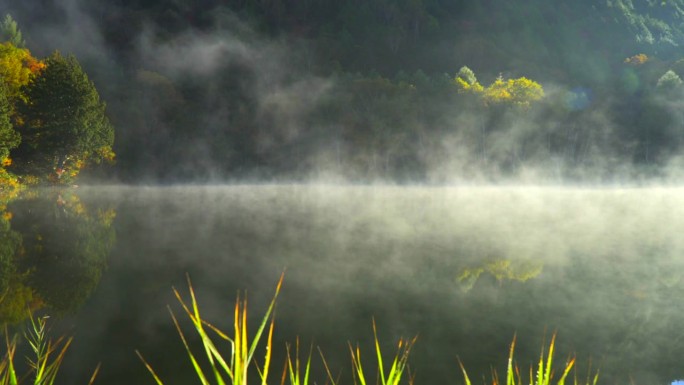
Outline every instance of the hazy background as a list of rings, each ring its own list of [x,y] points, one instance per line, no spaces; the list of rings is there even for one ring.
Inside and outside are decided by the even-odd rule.
[[[239,180],[323,180],[425,182],[430,183],[515,180],[535,182],[621,182],[679,178],[682,160],[678,155],[682,142],[682,84],[658,82],[669,69],[677,76],[683,69],[680,51],[684,35],[679,21],[684,15],[684,2],[674,1],[529,1],[513,4],[503,1],[398,0],[289,2],[284,0],[124,1],[33,0],[20,2],[0,1],[0,12],[10,12],[18,22],[31,51],[40,58],[56,49],[76,55],[100,91],[117,131],[115,150],[119,157],[115,169],[94,176],[130,183],[221,182]],[[485,87],[499,76],[508,79],[524,76],[541,83],[547,96],[527,109],[504,106],[486,106],[457,91],[452,79],[462,65],[471,68]],[[648,55],[645,63],[625,61],[636,54]]]

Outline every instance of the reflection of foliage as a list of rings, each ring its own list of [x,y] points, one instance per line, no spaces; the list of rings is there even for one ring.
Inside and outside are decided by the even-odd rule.
[[[530,260],[513,261],[506,259],[499,259],[486,262],[481,266],[463,269],[457,278],[463,290],[468,291],[472,288],[482,273],[487,273],[495,277],[500,284],[505,280],[512,280],[524,282],[539,275],[542,272],[543,266],[541,262],[529,261]]]
[[[16,232],[11,230],[9,220],[12,217],[3,208],[1,216],[0,214],[0,296],[6,292],[9,286],[10,277],[14,269],[14,257],[18,248],[21,243],[21,236]]]
[[[73,193],[51,193],[47,197],[28,190],[21,198],[10,202],[0,219],[0,283],[2,290],[0,301],[0,322],[16,322],[26,317],[28,309],[34,309],[45,305],[58,312],[67,312],[75,309],[85,301],[98,283],[106,264],[106,259],[114,243],[114,233],[112,225],[115,214],[113,210],[94,210],[88,207]]]
[[[9,286],[0,300],[0,321],[10,323],[16,323],[25,319],[28,314],[28,310],[35,307],[41,302],[35,297],[32,289],[21,282],[21,277],[12,277],[9,283]]]

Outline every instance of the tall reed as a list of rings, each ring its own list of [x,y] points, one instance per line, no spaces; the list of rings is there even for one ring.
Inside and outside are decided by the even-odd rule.
[[[551,339],[546,358],[543,345],[541,351],[540,358],[537,364],[537,368],[535,373],[533,366],[530,366],[528,382],[524,382],[519,368],[514,362],[514,352],[516,341],[515,335],[510,347],[506,373],[506,385],[523,385],[527,384],[534,385],[551,385],[554,377],[554,372],[552,369],[554,362],[554,355],[556,335],[555,332]],[[556,383],[558,385],[564,385],[567,377],[575,365],[575,359],[574,357],[566,361],[560,377]],[[575,374],[574,379],[574,385],[596,385],[599,375],[598,370],[593,377],[589,374],[585,383],[581,384]],[[463,374],[466,385],[472,385],[471,381],[463,364],[459,358],[459,364]],[[498,374],[493,369],[492,374],[492,385],[500,385]]]
[[[255,334],[250,340],[248,336],[247,319],[247,300],[238,294],[234,309],[233,326],[232,333],[226,333],[209,323],[201,317],[195,293],[189,278],[188,283],[190,301],[186,302],[177,290],[173,289],[175,295],[199,336],[206,363],[200,364],[198,354],[191,349],[174,312],[169,308],[171,316],[189,359],[201,384],[234,385],[248,385],[248,371],[252,366],[257,370],[261,385],[267,385],[273,347],[274,315],[275,304],[281,288],[284,276],[281,275],[270,303]],[[375,378],[369,376],[362,363],[360,345],[348,344],[351,357],[353,385],[400,385],[408,371],[408,384],[413,385],[414,381],[408,366],[408,358],[417,338],[399,340],[395,355],[387,362],[380,347],[375,320],[373,320],[374,353],[377,364],[377,373]],[[567,360],[561,370],[559,379],[554,381],[555,367],[554,357],[556,336],[554,333],[547,350],[542,346],[541,354],[535,371],[533,364],[530,368],[528,380],[524,382],[519,367],[514,363],[515,335],[510,346],[506,372],[505,385],[564,385],[575,364],[575,357]],[[286,344],[287,355],[279,385],[309,385],[311,369],[311,348],[305,362],[299,359],[299,338],[293,352],[292,345]],[[319,347],[321,357],[327,377],[327,381],[333,385],[339,385],[339,376],[335,379]],[[254,357],[264,333],[266,333],[263,362],[259,365]],[[596,385],[598,380],[598,371],[593,377],[589,375],[585,382],[580,382],[575,374],[573,385]],[[164,384],[150,365],[143,357],[140,352],[136,352],[158,385]],[[217,348],[216,338],[227,342],[230,348],[227,353],[223,353]],[[462,362],[458,360],[466,385],[473,385]],[[503,385],[500,381],[497,373],[492,371],[492,385]]]
[[[378,374],[380,385],[399,385],[403,374],[406,370],[410,351],[415,343],[417,336],[410,340],[404,340],[403,338],[399,340],[397,350],[388,371],[386,372],[382,354],[377,334],[377,330],[375,320],[372,321]],[[351,353],[354,381],[356,385],[372,385],[368,380],[361,361],[361,352],[357,343],[355,348],[349,343],[349,348]]]
[[[254,363],[260,376],[262,385],[266,385],[271,361],[272,341],[274,326],[274,319],[273,315],[277,297],[280,291],[284,276],[282,274],[275,289],[275,293],[256,333],[250,342],[248,336],[247,313],[247,299],[238,296],[235,303],[232,335],[225,333],[205,320],[201,316],[192,284],[188,276],[188,285],[190,297],[190,303],[186,303],[176,288],[172,290],[194,327],[200,338],[204,353],[208,362],[208,369],[203,369],[198,360],[196,353],[192,351],[173,311],[169,308],[172,319],[199,380],[204,385],[212,384],[208,378],[213,378],[218,385],[247,385],[250,365]],[[265,346],[264,360],[260,368],[254,359],[254,354],[268,324],[267,339]],[[163,385],[163,381],[159,377],[148,362],[144,359],[140,352],[136,352],[158,385]],[[221,353],[213,338],[227,341],[230,348],[230,354]],[[214,338],[209,334],[214,334]]]
[[[47,317],[34,318],[31,314],[30,318],[30,325],[24,333],[24,337],[31,349],[31,356],[26,357],[29,367],[27,372],[19,377],[14,360],[17,349],[18,341],[16,337],[10,339],[7,329],[5,329],[5,342],[6,352],[0,363],[0,385],[16,385],[28,380],[34,385],[53,385],[60,367],[73,338],[59,337],[56,341],[48,337]],[[93,383],[99,371],[99,364],[91,377],[89,384]]]

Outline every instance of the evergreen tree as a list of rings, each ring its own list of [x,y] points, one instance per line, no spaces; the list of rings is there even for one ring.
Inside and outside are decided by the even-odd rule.
[[[23,39],[21,31],[19,30],[16,22],[8,13],[0,25],[0,41],[7,41],[11,43],[15,46],[21,48],[25,48],[25,42]]]
[[[25,92],[28,102],[20,104],[19,111],[24,123],[20,130],[22,137],[22,145],[17,149],[15,159],[19,172],[44,178],[46,177],[68,182],[77,175],[81,168],[89,162],[99,162],[113,159],[112,145],[114,140],[114,130],[105,114],[105,104],[100,100],[97,90],[82,69],[74,56],[64,57],[57,52],[45,60],[46,68],[25,87]]]
[[[9,162],[9,158],[10,150],[18,146],[21,140],[19,135],[12,126],[10,117],[12,112],[12,108],[7,93],[7,89],[5,85],[0,82],[0,162],[3,166]]]

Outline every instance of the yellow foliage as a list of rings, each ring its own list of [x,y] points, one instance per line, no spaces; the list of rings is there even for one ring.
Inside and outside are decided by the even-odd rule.
[[[642,65],[648,61],[649,61],[649,57],[645,54],[641,53],[625,59],[623,63],[635,66],[639,66]]]
[[[455,83],[458,88],[459,93],[480,93],[484,91],[484,87],[477,82],[470,84],[466,81],[460,77],[455,78]]]
[[[484,90],[483,95],[484,102],[488,105],[505,103],[509,103],[525,107],[529,107],[531,102],[541,100],[544,96],[544,92],[542,87],[539,83],[524,77],[516,79],[511,79],[505,80],[500,76],[488,87]]]
[[[113,163],[115,158],[115,154],[111,146],[102,146],[104,147],[100,147],[97,151],[97,154],[100,158],[109,163]]]
[[[462,67],[459,72],[453,80],[457,88],[459,93],[471,93],[479,96],[485,105],[506,104],[511,104],[524,107],[529,107],[532,102],[540,100],[544,97],[544,92],[542,86],[538,83],[525,77],[505,80],[500,76],[490,85],[486,88],[481,85],[477,80],[474,73],[468,67]]]
[[[113,209],[109,209],[107,210],[98,210],[97,214],[97,218],[101,224],[102,224],[107,227],[111,226],[116,216],[116,211]]]
[[[25,99],[21,92],[21,87],[27,85],[32,77],[45,68],[45,64],[33,57],[28,49],[23,48],[19,48],[8,42],[0,43],[0,79],[2,79],[7,87],[10,98],[19,98]]]
[[[0,167],[0,191],[5,192],[14,191],[18,190],[21,186],[20,182],[16,176],[10,173],[4,168]]]
[[[499,77],[485,90],[483,96],[486,104],[496,103],[500,103],[509,101],[513,98],[511,94],[507,88],[507,83],[503,81],[503,79]]]

